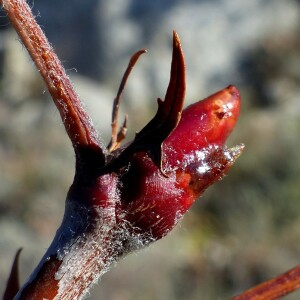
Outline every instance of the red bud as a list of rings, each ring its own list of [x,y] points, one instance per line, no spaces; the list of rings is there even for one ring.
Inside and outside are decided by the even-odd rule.
[[[239,146],[229,149],[223,145],[236,123],[240,109],[240,99],[238,91],[234,86],[229,87],[211,96],[204,100],[192,105],[183,111],[181,120],[176,128],[163,144],[163,169],[167,176],[160,171],[159,167],[155,165],[150,156],[144,152],[136,154],[130,162],[127,170],[121,177],[121,200],[120,215],[127,221],[140,233],[145,233],[155,240],[168,233],[193,203],[207,187],[224,176],[241,152],[244,146]]]

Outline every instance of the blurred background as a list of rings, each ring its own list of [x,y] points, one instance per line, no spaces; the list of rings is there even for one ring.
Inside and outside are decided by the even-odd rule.
[[[139,48],[147,48],[149,52],[141,58],[133,72],[125,91],[120,114],[129,113],[129,139],[151,118],[156,110],[156,98],[164,96],[169,78],[172,30],[176,29],[181,37],[187,68],[187,105],[205,97],[231,84],[235,84],[240,90],[242,97],[242,111],[238,125],[228,142],[230,146],[242,142],[246,144],[246,149],[226,178],[209,189],[199,200],[171,234],[147,248],[120,261],[91,292],[89,299],[130,300],[225,299],[293,267],[300,263],[300,135],[300,0],[186,0],[143,0],[37,0],[29,2],[38,20],[56,50],[103,139],[107,143],[109,139],[112,102],[130,55]],[[0,18],[0,294],[2,294],[16,249],[24,247],[21,257],[21,277],[23,282],[37,264],[51,240],[62,218],[65,197],[74,175],[74,158],[72,149],[59,116],[38,73],[2,11]],[[285,298],[291,300],[300,298],[299,292]]]

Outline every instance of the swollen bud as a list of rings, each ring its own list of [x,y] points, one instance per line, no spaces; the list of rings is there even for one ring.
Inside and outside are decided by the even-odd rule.
[[[172,229],[194,202],[203,192],[206,188],[224,176],[242,152],[244,145],[239,145],[228,149],[224,144],[237,121],[240,109],[240,99],[238,91],[234,86],[229,87],[199,102],[192,105],[183,111],[179,124],[162,145],[162,173],[149,154],[145,152],[136,153],[130,161],[127,170],[120,178],[121,182],[121,206],[122,216],[137,232],[150,235],[154,241],[165,235]]]

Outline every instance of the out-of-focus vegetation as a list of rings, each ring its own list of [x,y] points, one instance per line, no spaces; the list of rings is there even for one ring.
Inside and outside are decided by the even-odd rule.
[[[180,33],[187,63],[187,105],[231,83],[240,87],[243,103],[240,121],[229,144],[245,142],[246,150],[226,178],[207,191],[172,234],[143,251],[128,257],[106,275],[98,287],[92,291],[91,299],[123,300],[224,299],[286,270],[300,263],[300,135],[300,2],[295,0],[215,1],[145,1],[131,0],[47,1],[35,1],[33,8],[50,40],[57,51],[103,138],[108,141],[110,130],[111,104],[123,71],[132,52],[145,46],[150,52],[143,57],[134,71],[124,94],[123,111],[128,111],[131,136],[150,119],[155,110],[156,97],[163,97],[167,84],[170,65],[172,28]],[[0,222],[0,293],[3,289],[17,247],[24,246],[21,258],[22,281],[31,272],[51,240],[61,220],[64,208],[64,200],[74,172],[73,153],[60,119],[40,78],[26,52],[20,45],[3,14],[0,18]],[[299,292],[285,299],[299,299]]]

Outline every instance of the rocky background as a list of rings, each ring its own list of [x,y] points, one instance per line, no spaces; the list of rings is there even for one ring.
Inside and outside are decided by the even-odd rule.
[[[229,144],[244,142],[247,149],[225,179],[207,191],[186,216],[184,220],[169,236],[146,249],[126,258],[110,271],[92,291],[89,299],[124,300],[175,300],[179,299],[198,300],[224,299],[291,268],[300,262],[300,72],[300,0],[190,0],[186,1],[174,0],[84,0],[36,0],[30,2],[36,16],[65,66],[104,140],[109,141],[111,105],[130,55],[139,48],[146,48],[150,51],[141,58],[130,79],[125,91],[122,111],[129,114],[130,138],[151,118],[156,109],[156,98],[164,96],[168,81],[171,57],[171,44],[172,30],[176,29],[181,37],[187,65],[187,105],[231,84],[237,85],[241,91],[243,103],[241,118]],[[59,116],[34,66],[2,12],[0,18],[0,295],[3,291],[15,251],[20,247],[24,248],[21,257],[22,282],[29,275],[49,244],[61,220],[64,208],[64,200],[74,172],[73,152]],[[285,298],[299,299],[299,292]]]

